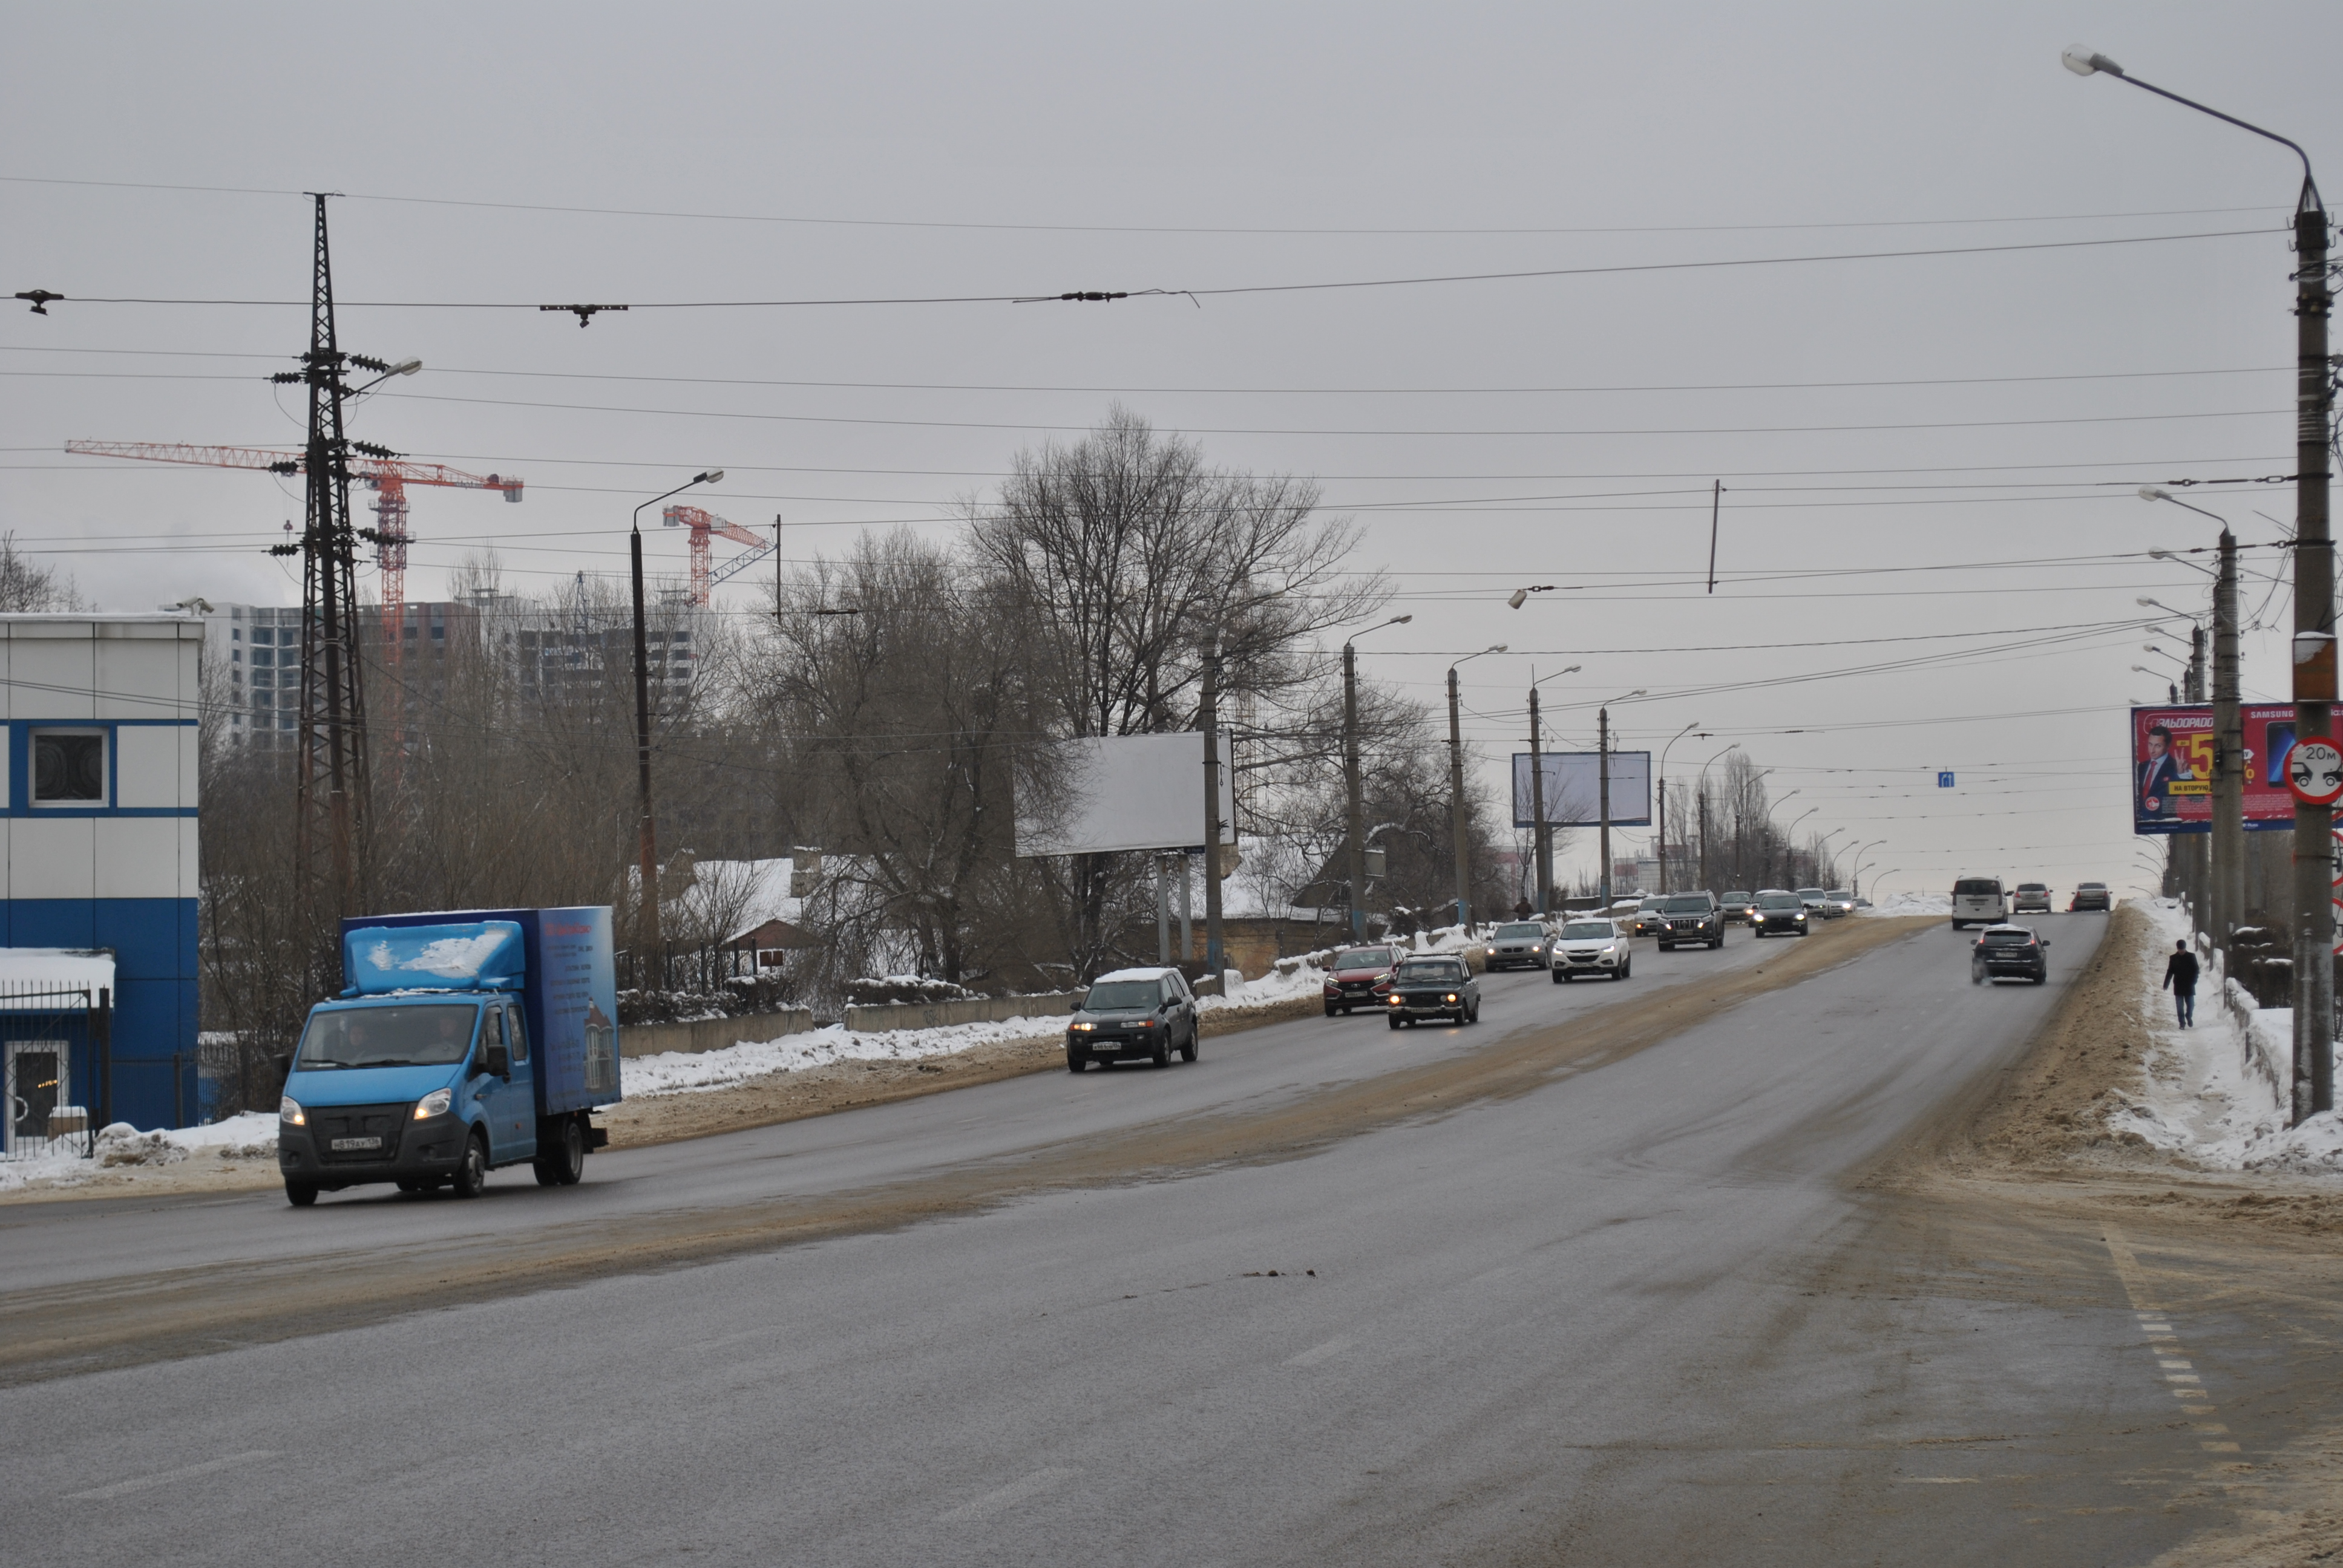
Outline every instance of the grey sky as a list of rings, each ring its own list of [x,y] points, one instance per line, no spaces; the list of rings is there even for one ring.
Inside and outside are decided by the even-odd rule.
[[[1593,701],[1641,686],[1654,698],[1614,710],[1631,746],[1698,721],[1717,739],[1676,747],[1674,777],[1738,739],[1846,843],[1885,837],[1894,885],[1938,887],[1961,869],[2131,881],[2120,715],[2126,699],[2162,698],[2136,628],[1932,667],[1688,696],[1686,690],[2003,645],[2132,617],[2138,595],[2197,604],[2194,574],[2117,552],[2210,543],[2210,525],[2133,497],[2141,481],[2292,472],[2288,154],[2111,80],[2061,71],[2059,47],[2084,41],[2153,80],[2290,134],[2319,158],[2342,144],[2329,79],[2343,18],[2331,5],[927,7],[19,6],[0,65],[0,285],[75,294],[297,299],[307,291],[308,205],[298,197],[21,184],[21,177],[350,192],[334,209],[337,286],[345,300],[655,301],[1181,288],[2263,229],[2259,236],[2060,251],[1104,304],[666,311],[611,317],[346,308],[346,345],[431,367],[369,400],[354,428],[403,451],[527,478],[528,501],[419,490],[409,598],[434,598],[464,552],[494,542],[516,586],[621,568],[627,509],[706,464],[729,471],[710,508],[753,527],[784,515],[794,560],[896,519],[940,529],[956,497],[984,491],[1018,446],[1087,427],[1115,397],[1232,466],[1321,475],[1328,504],[1367,525],[1360,568],[1388,568],[1412,623],[1360,644],[1367,668],[1433,701],[1450,654],[1504,639],[1517,651],[1468,666],[1469,731],[1493,757],[1515,744],[1531,668],[1586,667],[1545,689],[1564,739],[1591,740]],[[256,378],[304,345],[301,310],[74,305],[0,327],[0,520],[114,609],[189,595],[289,603],[298,582],[257,553],[299,498],[270,476],[69,460],[68,437],[295,444],[300,411]],[[2192,497],[2267,545],[2291,493]],[[524,206],[870,220],[857,225],[592,216]],[[1103,233],[1142,226],[1190,229],[1545,229],[1536,234]],[[1701,594],[1711,477],[1727,485],[1716,596]],[[2248,693],[2283,696],[2278,639],[2247,639]],[[1634,654],[1611,650],[1837,641],[1770,651]],[[1528,581],[1571,585],[1510,613],[1503,596]],[[1576,392],[1423,388],[1717,387],[1768,389]],[[725,385],[724,379],[977,387]],[[1956,377],[2111,377],[1955,386]],[[1939,382],[1788,389],[1780,382]]]

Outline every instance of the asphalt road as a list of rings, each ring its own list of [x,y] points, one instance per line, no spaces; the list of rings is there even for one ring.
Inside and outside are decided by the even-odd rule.
[[[1982,1091],[2020,1052],[2099,939],[2098,916],[2038,921],[2054,940],[2050,986],[1971,986],[1965,939],[1936,928],[1533,1091],[1433,1110],[1304,1152],[1153,1179],[1093,1181],[925,1222],[398,1317],[372,1325],[0,1390],[0,1428],[13,1434],[0,1499],[45,1563],[400,1560],[900,1563],[2143,1562],[2205,1522],[2203,1436],[2181,1418],[2116,1258],[2100,1240],[1912,1206],[1857,1184],[1880,1156]],[[478,1204],[347,1197],[297,1213],[274,1197],[21,1207],[6,1213],[7,1290],[70,1289],[220,1261],[364,1271],[388,1242],[402,1267],[429,1266],[434,1243],[475,1245],[596,1213],[683,1214],[782,1191],[845,1191],[1152,1123],[1302,1101],[1614,1002],[1670,973],[1757,963],[1783,947],[1738,940],[1723,953],[1643,954],[1625,986],[1549,987],[1540,976],[1493,980],[1478,1029],[1390,1031],[1371,1020],[1314,1020],[1212,1041],[1197,1067],[1038,1077],[594,1162],[587,1187],[550,1193],[505,1183]],[[2224,1365],[2209,1326],[2207,1382],[2249,1383],[2270,1369]]]

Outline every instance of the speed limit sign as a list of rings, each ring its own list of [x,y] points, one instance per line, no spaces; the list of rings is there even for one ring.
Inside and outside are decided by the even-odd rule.
[[[2286,766],[2289,789],[2298,801],[2310,806],[2328,806],[2343,798],[2343,750],[2328,740],[2314,739],[2298,742],[2288,752]]]

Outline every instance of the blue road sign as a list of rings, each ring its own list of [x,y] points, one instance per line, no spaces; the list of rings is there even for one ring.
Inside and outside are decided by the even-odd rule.
[[[1951,771],[1940,771],[1937,776],[1937,784],[1939,788],[1949,789],[1955,787],[1955,773]]]

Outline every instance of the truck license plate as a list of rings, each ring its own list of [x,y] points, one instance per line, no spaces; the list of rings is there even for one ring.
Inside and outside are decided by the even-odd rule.
[[[330,1141],[330,1147],[335,1151],[350,1151],[380,1150],[382,1141],[379,1137],[358,1137],[355,1138],[337,1138]]]

